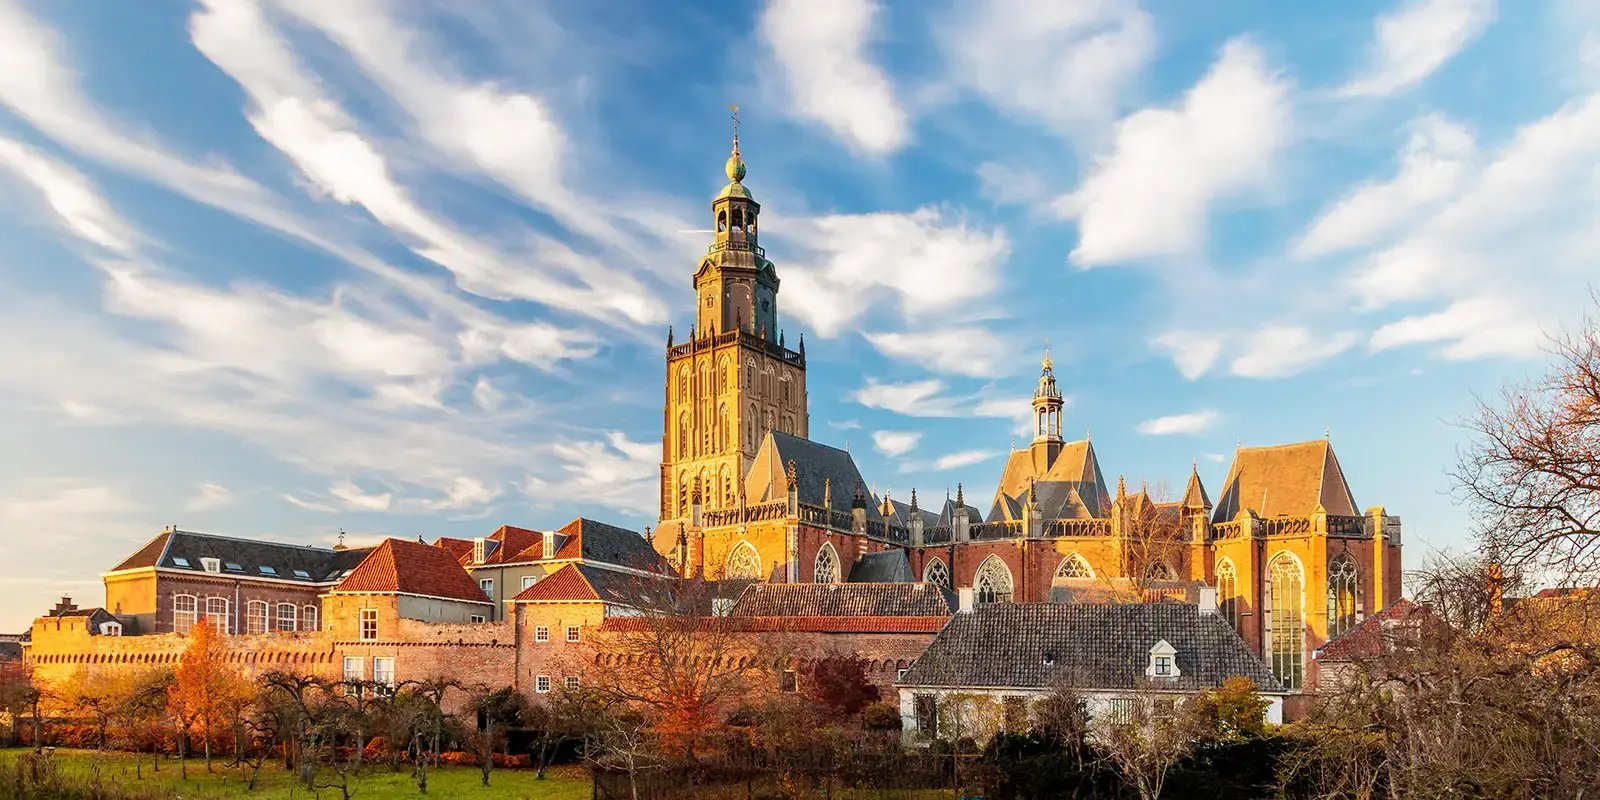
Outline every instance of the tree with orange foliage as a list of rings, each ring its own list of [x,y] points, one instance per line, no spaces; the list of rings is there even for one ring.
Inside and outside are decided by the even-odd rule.
[[[203,736],[206,770],[212,772],[211,753],[211,740],[216,723],[226,719],[238,708],[248,701],[248,688],[226,664],[226,647],[217,629],[205,619],[190,631],[188,644],[175,671],[175,679],[169,690],[169,704],[180,723],[181,733],[186,734],[198,725]],[[186,761],[187,753],[186,736],[180,735],[180,757]]]

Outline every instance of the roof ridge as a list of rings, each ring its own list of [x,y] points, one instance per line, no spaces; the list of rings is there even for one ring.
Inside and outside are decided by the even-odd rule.
[[[256,544],[315,550],[330,553],[341,552],[329,547],[323,547],[315,545],[286,542],[261,538],[251,538],[197,531],[191,531],[174,528],[164,533],[176,534]],[[347,549],[359,549],[354,546]],[[172,542],[169,538],[168,548]],[[396,538],[387,535],[386,538]]]

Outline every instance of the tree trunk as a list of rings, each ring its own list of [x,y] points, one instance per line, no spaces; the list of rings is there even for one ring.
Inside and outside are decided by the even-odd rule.
[[[188,750],[187,731],[180,728],[178,732],[177,745],[178,745],[180,760],[180,774],[182,780],[187,780],[187,762]]]
[[[42,735],[42,722],[38,700],[36,697],[32,703],[32,729],[34,753],[42,753],[43,748]]]
[[[209,719],[204,722],[203,729],[204,740],[203,745],[204,758],[206,771],[212,773],[212,762],[211,745],[212,733],[211,724]]]

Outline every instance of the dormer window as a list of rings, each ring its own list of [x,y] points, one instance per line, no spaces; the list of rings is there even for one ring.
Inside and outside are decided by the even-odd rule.
[[[213,573],[220,573],[222,568],[222,563],[220,559],[207,557],[200,559],[203,571]]]
[[[1182,674],[1176,662],[1176,649],[1164,639],[1157,642],[1149,651],[1150,660],[1146,670],[1147,677],[1158,679],[1175,679]]]
[[[545,531],[543,535],[542,549],[544,558],[549,559],[554,557],[556,549],[556,534],[552,531]]]
[[[123,632],[123,628],[120,622],[105,622],[100,624],[100,631],[101,635],[110,636],[121,636]]]
[[[473,540],[473,548],[472,559],[474,563],[480,564],[484,562],[486,557],[487,544],[484,538],[480,537]]]

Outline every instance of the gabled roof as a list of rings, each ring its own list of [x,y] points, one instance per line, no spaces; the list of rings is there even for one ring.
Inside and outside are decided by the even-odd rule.
[[[1314,656],[1320,661],[1351,661],[1375,657],[1383,653],[1386,648],[1386,628],[1398,623],[1404,623],[1416,620],[1438,621],[1436,617],[1425,608],[1405,598],[1401,598],[1387,608],[1380,611],[1344,633],[1330,640]]]
[[[594,520],[580,517],[557,529],[555,559],[580,559],[654,572],[670,571],[670,566],[641,533]]]
[[[1196,467],[1192,471],[1181,502],[1182,507],[1190,509],[1211,509],[1213,505],[1206,491],[1200,478]]]
[[[788,488],[787,468],[792,461],[795,465],[799,503],[823,508],[825,496],[831,503],[828,507],[835,511],[849,512],[857,490],[864,496],[868,520],[882,521],[882,515],[878,502],[863,479],[849,452],[778,431],[769,431],[757,453],[746,479],[747,501],[753,504],[786,499]]]
[[[483,562],[474,562],[475,540],[449,539],[441,538],[434,544],[450,552],[465,566],[494,565],[536,560],[538,556],[523,557],[525,552],[532,549],[536,552],[543,536],[540,532],[509,525],[503,525],[489,536],[485,537],[484,558]]]
[[[1124,690],[1145,686],[1150,649],[1163,639],[1173,646],[1180,675],[1168,688],[1191,691],[1218,687],[1228,678],[1239,674],[1252,679],[1264,691],[1279,691],[1279,683],[1218,613],[1202,613],[1192,604],[994,604],[955,614],[900,682],[901,686],[997,688],[1006,687],[1043,689],[1063,685],[1085,689]]]
[[[1230,468],[1212,518],[1214,523],[1230,522],[1242,509],[1252,510],[1261,517],[1309,515],[1321,507],[1330,515],[1355,516],[1360,514],[1330,443],[1327,439],[1300,443],[1239,449]]]
[[[237,538],[212,534],[175,530],[163,532],[115,567],[113,571],[150,567],[204,572],[202,558],[215,558],[222,562],[222,575],[239,578],[262,578],[319,583],[333,582],[369,552],[370,548],[335,549]]]
[[[847,579],[851,583],[911,583],[916,581],[905,552],[899,548],[882,551],[865,553],[856,560]]]
[[[1087,439],[1063,444],[1053,460],[1041,473],[1035,470],[1031,449],[1013,450],[1006,463],[988,521],[1021,520],[1030,489],[1044,519],[1105,517],[1109,512],[1110,500],[1094,448]]]
[[[913,517],[910,504],[886,497],[881,506],[880,511],[886,520],[899,527],[908,528]],[[940,514],[925,507],[918,507],[916,516],[921,518],[925,527],[935,527],[940,525]],[[976,521],[980,518],[973,515],[972,520]]]
[[[948,617],[956,606],[955,595],[935,584],[921,583],[779,584],[755,583],[747,587],[736,602],[730,615],[736,617],[839,617],[860,616],[883,617]]]
[[[489,604],[483,591],[458,562],[445,549],[413,541],[389,538],[376,548],[346,577],[333,589],[334,593],[356,592],[408,594]]]
[[[639,603],[641,592],[660,579],[651,579],[586,564],[568,564],[519,593],[512,600],[519,602],[592,601],[629,605]]]

